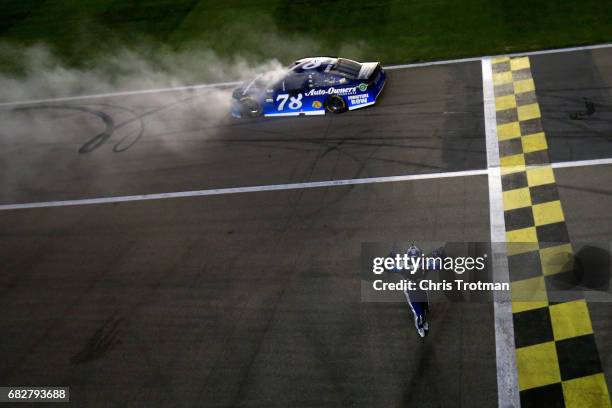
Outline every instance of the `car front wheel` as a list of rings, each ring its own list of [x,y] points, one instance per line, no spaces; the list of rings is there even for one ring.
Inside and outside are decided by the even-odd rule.
[[[243,114],[250,117],[254,118],[260,116],[263,112],[263,107],[256,101],[249,97],[241,98],[240,102]]]

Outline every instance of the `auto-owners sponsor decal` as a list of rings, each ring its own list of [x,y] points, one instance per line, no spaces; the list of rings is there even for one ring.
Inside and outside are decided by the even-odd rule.
[[[322,89],[313,89],[304,94],[305,96],[309,96],[332,95],[351,95],[356,94],[358,86],[353,86],[355,87],[339,88],[331,87],[326,90]]]

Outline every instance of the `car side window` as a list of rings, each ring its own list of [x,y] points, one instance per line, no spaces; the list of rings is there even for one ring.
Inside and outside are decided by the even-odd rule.
[[[317,87],[322,87],[340,85],[344,84],[348,82],[346,78],[335,75],[330,73],[324,72],[314,72],[309,75],[308,84],[310,88]]]
[[[307,76],[303,74],[293,74],[295,75],[290,75],[285,78],[282,83],[282,90],[287,92],[303,90],[306,86],[307,80]]]
[[[313,88],[325,86],[325,74],[315,71],[314,71],[308,74],[308,84],[309,88]]]

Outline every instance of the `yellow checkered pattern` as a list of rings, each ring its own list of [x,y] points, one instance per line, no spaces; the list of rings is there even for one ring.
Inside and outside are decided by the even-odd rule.
[[[541,112],[537,100],[528,57],[515,58],[501,57],[492,61],[497,127],[503,190],[503,199],[510,273],[519,388],[522,405],[530,406],[610,407],[610,398],[596,347],[587,302],[581,297],[558,303],[550,302],[549,277],[571,271],[573,267],[573,253],[566,227],[562,204],[559,198],[554,173],[548,158],[548,145],[541,121]]]

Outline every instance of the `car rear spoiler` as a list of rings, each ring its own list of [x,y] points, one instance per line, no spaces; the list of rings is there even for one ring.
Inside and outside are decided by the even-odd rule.
[[[372,78],[377,71],[377,68],[380,68],[380,63],[378,62],[367,62],[361,64],[361,68],[358,75],[357,79],[367,80]]]

